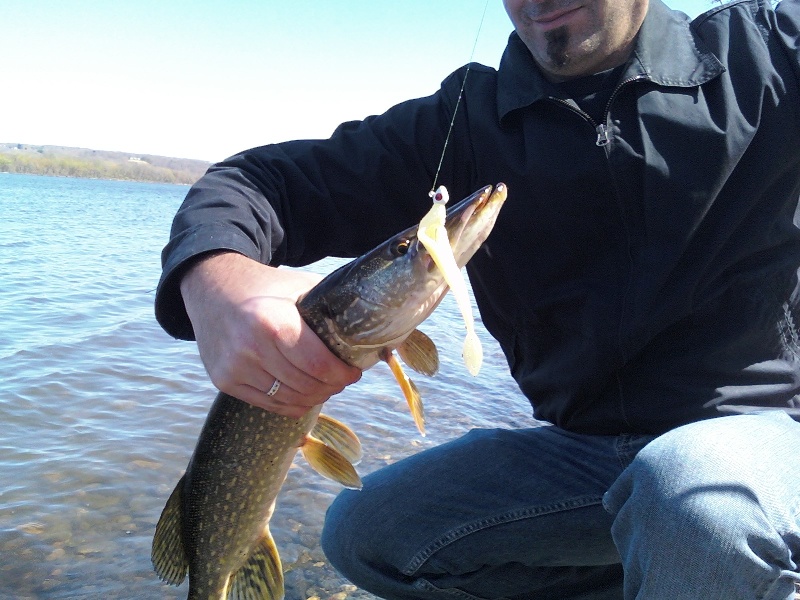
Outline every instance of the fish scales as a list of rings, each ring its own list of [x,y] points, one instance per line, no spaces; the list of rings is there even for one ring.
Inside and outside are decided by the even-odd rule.
[[[226,394],[220,393],[214,403],[199,438],[196,451],[188,468],[184,482],[184,506],[188,508],[185,518],[187,526],[184,535],[190,572],[195,574],[190,585],[198,581],[197,589],[192,588],[190,598],[223,598],[230,574],[240,569],[261,537],[273,510],[274,499],[282,485],[301,440],[310,430],[316,420],[318,410],[307,413],[302,419],[292,419],[254,407]],[[214,535],[220,530],[228,530],[232,535]]]
[[[355,489],[361,482],[352,465],[360,460],[361,448],[356,435],[340,422],[319,413],[319,406],[297,420],[256,408],[222,392],[218,394],[209,412],[186,471],[171,494],[156,527],[151,556],[157,575],[168,584],[178,585],[189,575],[189,600],[281,600],[284,596],[282,566],[268,527],[277,496],[299,447],[312,467],[325,476]],[[410,406],[417,426],[424,433],[421,399],[414,383],[408,379],[394,353],[396,349],[408,366],[421,373],[432,376],[439,367],[434,342],[415,328],[433,311],[449,288],[424,246],[416,239],[416,225],[396,235],[371,251],[334,271],[299,300],[296,307],[308,325],[341,360],[365,370],[380,360],[387,362]],[[504,184],[498,184],[494,190],[489,185],[447,210],[446,227],[454,258],[461,269],[488,237],[507,194]]]

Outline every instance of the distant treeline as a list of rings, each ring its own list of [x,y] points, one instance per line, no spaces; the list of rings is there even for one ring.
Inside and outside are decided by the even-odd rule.
[[[18,173],[68,177],[138,181],[180,184],[193,184],[206,170],[208,163],[178,159],[166,159],[162,157],[132,157],[118,153],[75,150],[64,148],[48,147],[14,146],[4,143],[0,148],[0,172]],[[158,161],[165,164],[151,164]]]
[[[194,173],[153,166],[143,161],[138,162],[118,163],[106,161],[94,161],[65,157],[0,154],[0,172],[35,174],[53,176],[140,181],[182,184],[193,184],[199,176]]]

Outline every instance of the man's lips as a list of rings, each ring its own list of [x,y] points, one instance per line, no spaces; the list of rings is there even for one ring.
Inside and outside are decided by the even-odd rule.
[[[532,19],[534,22],[547,28],[560,26],[566,23],[581,7],[580,6],[553,11],[546,14],[537,16]]]

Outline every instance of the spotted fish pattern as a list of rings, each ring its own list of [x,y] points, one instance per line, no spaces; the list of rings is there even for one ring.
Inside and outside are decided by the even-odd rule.
[[[168,499],[155,530],[151,555],[156,574],[165,582],[177,586],[189,576],[188,600],[282,600],[284,589],[281,561],[268,527],[276,500],[298,448],[312,467],[325,476],[355,490],[362,486],[354,466],[362,455],[357,436],[342,423],[319,413],[319,406],[297,420],[257,408],[221,392],[213,402],[185,472]],[[439,368],[435,344],[416,328],[434,309],[449,287],[426,249],[417,239],[414,226],[330,274],[298,301],[298,310],[306,322],[341,360],[365,370],[380,360],[387,362],[407,399],[418,427],[424,432],[422,405],[417,388],[405,374],[394,351],[415,371],[431,376]],[[445,225],[455,260],[462,267],[488,236],[507,194],[502,183],[493,190],[489,185],[448,210]]]

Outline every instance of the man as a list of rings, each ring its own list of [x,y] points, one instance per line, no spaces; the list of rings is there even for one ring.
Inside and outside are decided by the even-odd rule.
[[[491,237],[467,267],[484,323],[503,348],[516,381],[547,426],[517,431],[477,431],[369,475],[361,492],[343,492],[329,511],[322,544],[332,563],[359,586],[392,599],[792,598],[800,553],[800,422],[800,337],[796,326],[800,232],[794,223],[800,189],[800,0],[785,0],[773,10],[767,3],[745,0],[716,8],[692,23],[657,0],[504,0],[515,29],[498,70],[472,66],[440,177],[457,199],[489,182],[505,181],[510,194]],[[293,302],[314,280],[273,265],[304,265],[328,255],[355,256],[420,218],[429,206],[428,194],[464,76],[463,68],[447,78],[435,95],[398,105],[383,115],[341,126],[329,140],[282,143],[245,152],[214,167],[190,192],[174,223],[156,303],[157,317],[168,333],[197,340],[204,363],[217,387],[259,407],[296,417],[358,379],[359,372],[335,360],[298,316]]]

